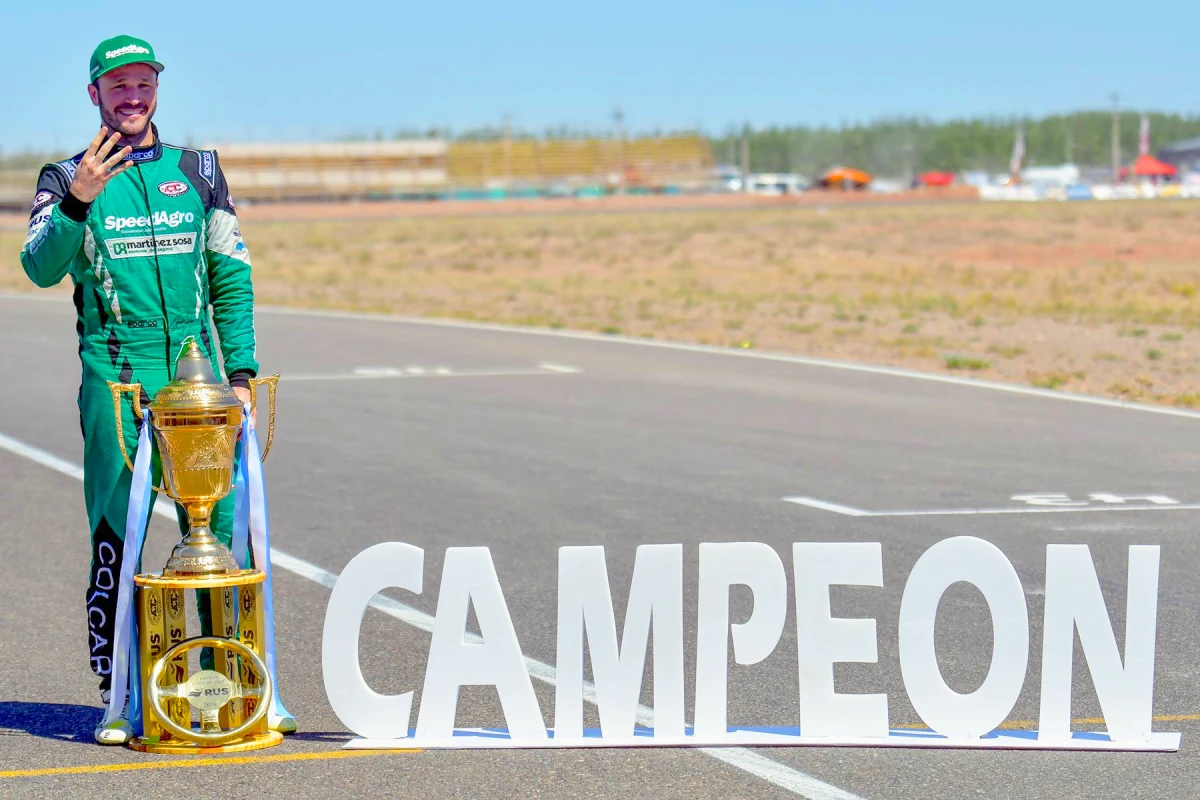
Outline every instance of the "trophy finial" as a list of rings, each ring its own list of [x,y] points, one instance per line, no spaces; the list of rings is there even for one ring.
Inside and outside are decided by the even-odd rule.
[[[179,357],[176,364],[175,380],[195,384],[216,384],[217,380],[209,361],[203,354],[194,338],[189,337],[183,353]]]

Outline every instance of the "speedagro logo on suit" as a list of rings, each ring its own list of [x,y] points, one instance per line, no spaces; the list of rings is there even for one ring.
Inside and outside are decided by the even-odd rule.
[[[193,223],[195,219],[194,213],[176,211],[169,213],[162,211],[155,211],[152,217],[142,216],[116,217],[111,215],[106,217],[104,223],[105,230],[110,230],[120,231],[126,228],[145,228],[153,226],[162,226],[173,228],[185,223]]]
[[[179,181],[168,181],[159,184],[158,189],[163,195],[170,197],[176,197],[185,193],[190,189],[186,183]]]

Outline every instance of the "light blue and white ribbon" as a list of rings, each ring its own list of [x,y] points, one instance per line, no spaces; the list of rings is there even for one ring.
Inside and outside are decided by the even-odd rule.
[[[110,698],[102,725],[107,725],[116,721],[124,709],[127,696],[130,702],[128,719],[137,733],[141,728],[140,695],[134,615],[134,577],[140,557],[152,501],[151,465],[153,452],[150,440],[150,418],[147,410],[139,435],[130,490],[115,616]]]
[[[264,660],[270,674],[275,717],[292,717],[283,705],[277,677],[274,623],[273,588],[270,555],[269,522],[260,448],[253,419],[248,404],[244,408],[236,482],[236,496],[232,543],[234,557],[242,568],[248,568],[252,565],[265,573],[262,595],[265,628],[263,632]]]

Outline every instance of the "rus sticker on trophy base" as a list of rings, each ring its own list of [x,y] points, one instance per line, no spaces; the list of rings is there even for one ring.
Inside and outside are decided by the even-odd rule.
[[[128,717],[135,734],[128,746],[144,752],[180,754],[245,751],[277,745],[296,725],[279,700],[275,675],[273,619],[265,495],[261,470],[273,437],[277,375],[251,381],[251,411],[257,407],[260,388],[268,389],[269,411],[267,441],[260,454],[253,419],[228,385],[218,381],[207,358],[193,339],[177,361],[175,378],[158,392],[146,410],[141,407],[142,385],[110,382],[121,450],[133,475],[114,647],[113,696],[104,722],[114,720],[128,701]],[[160,491],[185,508],[189,529],[160,573],[134,575],[154,494]],[[232,549],[224,546],[210,530],[212,509],[237,486]],[[131,394],[134,418],[142,422],[135,462],[131,462],[125,447],[121,402],[125,393]],[[185,620],[185,593],[196,590],[199,616],[211,621],[211,632],[189,637]],[[161,459],[164,489],[151,484],[151,462],[155,450]],[[202,649],[212,668],[189,670],[188,653]]]

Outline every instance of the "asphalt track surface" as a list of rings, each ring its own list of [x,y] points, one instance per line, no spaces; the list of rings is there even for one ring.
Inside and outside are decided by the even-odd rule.
[[[276,445],[268,466],[273,544],[298,561],[276,573],[276,602],[282,690],[303,731],[275,749],[199,765],[90,743],[100,704],[86,660],[83,600],[88,560],[81,486],[71,470],[82,461],[75,397],[79,372],[69,299],[0,299],[0,599],[0,796],[88,797],[183,790],[194,793],[387,796],[886,797],[1196,797],[1200,732],[1196,664],[1200,510],[859,517],[836,512],[836,506],[874,510],[1028,509],[1013,495],[1054,492],[1080,503],[1093,493],[1169,496],[1184,505],[1200,502],[1200,414],[1167,414],[813,363],[459,325],[262,311],[258,323],[263,369],[281,372]],[[812,748],[704,751],[672,749],[345,753],[340,746],[351,737],[325,701],[318,657],[328,588],[320,582],[372,543],[401,540],[426,548],[425,592],[393,597],[426,614],[434,613],[442,558],[446,546],[490,546],[524,655],[545,664],[554,663],[557,548],[570,543],[605,545],[618,621],[639,543],[684,543],[686,652],[694,652],[696,558],[699,542],[758,541],[773,546],[789,567],[792,541],[882,541],[885,587],[833,590],[833,613],[877,619],[880,663],[837,667],[839,692],[888,692],[891,724],[920,726],[899,678],[896,620],[905,580],[916,559],[933,543],[960,533],[984,537],[1009,556],[1027,589],[1032,641],[1026,687],[1009,720],[1019,728],[1037,717],[1045,544],[1090,544],[1119,642],[1123,642],[1127,549],[1130,544],[1162,545],[1154,727],[1184,734],[1181,752],[1169,754]],[[794,618],[790,612],[782,641],[766,662],[730,671],[730,723],[794,726],[797,716]],[[981,682],[991,655],[991,628],[983,596],[959,583],[942,599],[937,628],[938,661],[951,686],[964,693]],[[360,659],[367,679],[379,692],[419,691],[429,634],[373,609],[364,620]],[[495,690],[463,689],[457,721],[462,727],[503,724]],[[1079,729],[1098,729],[1099,707],[1077,649],[1073,712]],[[150,566],[164,561],[173,539],[173,524],[156,516],[145,558]],[[553,686],[534,681],[547,723],[552,723]],[[749,614],[749,597],[734,593],[731,622]],[[791,495],[816,498],[834,511],[782,501]]]

